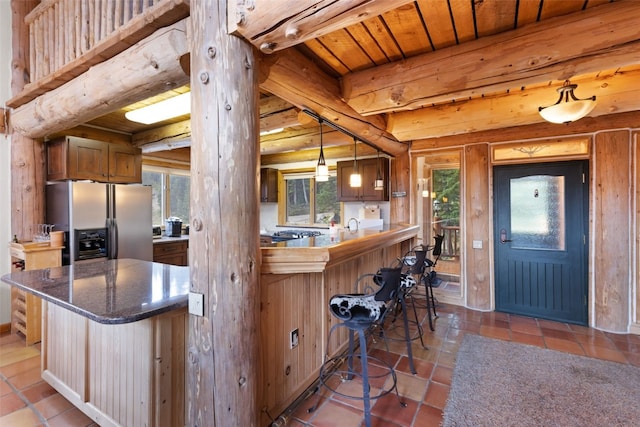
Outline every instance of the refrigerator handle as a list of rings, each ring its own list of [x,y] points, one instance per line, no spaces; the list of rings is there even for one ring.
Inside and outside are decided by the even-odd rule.
[[[114,217],[113,219],[111,219],[112,224],[111,229],[111,234],[112,232],[111,238],[113,243],[111,252],[112,254],[112,259],[117,259],[118,257],[118,228],[117,221]]]

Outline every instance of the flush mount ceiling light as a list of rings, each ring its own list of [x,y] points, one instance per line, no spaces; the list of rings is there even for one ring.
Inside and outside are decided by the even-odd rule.
[[[380,168],[380,164],[379,149],[377,152],[377,170],[376,179],[374,183],[374,190],[380,191],[384,189],[384,181],[381,174]]]
[[[354,160],[353,171],[351,175],[350,176],[350,186],[353,187],[361,187],[362,183],[362,178],[357,169],[356,150],[356,144],[357,140],[354,136]]]
[[[191,103],[190,98],[190,91],[171,98],[134,110],[125,113],[125,116],[128,120],[145,124],[150,124],[191,113],[190,112],[190,107]]]
[[[323,140],[322,125],[323,121],[320,117],[319,121],[320,131],[320,152],[318,161],[316,169],[316,174],[315,179],[319,182],[325,182],[329,180],[328,166],[326,165],[323,150]]]
[[[592,111],[596,104],[596,96],[584,99],[579,99],[573,94],[578,85],[570,83],[567,79],[562,86],[556,90],[560,95],[558,101],[553,105],[545,107],[539,107],[539,114],[546,120],[553,123],[567,123],[581,119]]]

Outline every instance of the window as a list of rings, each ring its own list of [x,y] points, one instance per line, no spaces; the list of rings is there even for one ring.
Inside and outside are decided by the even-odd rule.
[[[159,168],[144,166],[142,174],[142,183],[152,187],[152,221],[154,225],[163,225],[166,218],[171,217],[177,217],[181,219],[184,225],[189,223],[190,197],[190,177],[188,172],[179,169]]]
[[[290,174],[284,176],[286,183],[285,218],[285,223],[289,225],[327,225],[333,220],[340,224],[341,214],[341,206],[337,199],[337,177],[334,175],[329,177],[328,182],[316,182],[312,174]]]

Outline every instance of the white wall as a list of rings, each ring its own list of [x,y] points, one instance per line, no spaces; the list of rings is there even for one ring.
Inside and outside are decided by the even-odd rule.
[[[0,277],[10,271],[10,257],[7,243],[11,240],[10,231],[11,222],[10,217],[11,213],[10,206],[10,190],[11,186],[10,177],[10,136],[0,133],[0,263]],[[0,0],[0,105],[4,106],[5,102],[11,97],[11,18],[12,14],[9,1]],[[0,324],[10,323],[10,290],[8,285],[0,282]]]

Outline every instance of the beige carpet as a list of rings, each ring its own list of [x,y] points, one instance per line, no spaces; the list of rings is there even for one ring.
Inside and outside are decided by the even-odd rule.
[[[618,363],[577,356],[532,346],[487,338],[475,335],[466,335],[457,356],[449,398],[444,413],[443,426],[581,426],[640,426],[640,368]]]

